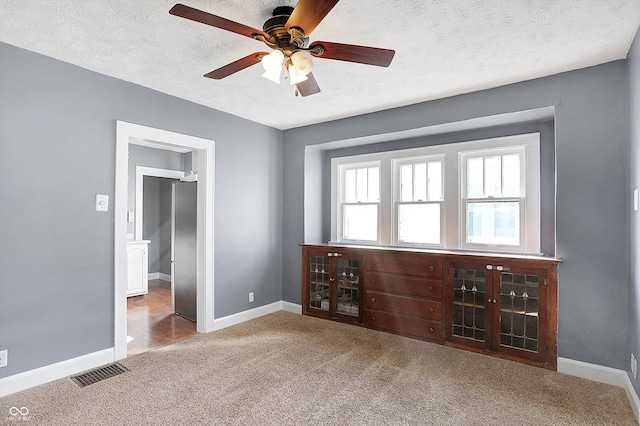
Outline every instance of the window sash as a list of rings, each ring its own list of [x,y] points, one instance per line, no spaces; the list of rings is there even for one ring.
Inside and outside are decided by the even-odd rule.
[[[342,232],[341,236],[343,241],[364,242],[378,242],[380,239],[380,213],[379,215],[380,207],[379,203],[342,203]],[[351,222],[351,218],[348,211],[353,208],[360,210],[365,210],[366,214],[364,215],[361,213],[358,219]],[[370,216],[373,212],[375,206],[375,217]],[[376,233],[373,236],[367,235],[367,233]]]
[[[464,215],[464,227],[462,235],[464,245],[469,248],[474,247],[483,247],[506,250],[522,249],[524,246],[525,233],[524,220],[525,213],[524,208],[526,200],[523,198],[488,198],[486,199],[471,199],[461,200],[465,208],[461,215]],[[500,217],[497,217],[500,211],[493,211],[489,210],[488,215],[481,215],[477,218],[483,223],[479,224],[483,231],[491,231],[492,235],[488,236],[478,235],[470,241],[470,227],[475,230],[477,226],[476,222],[469,224],[469,207],[471,204],[488,206],[502,204],[506,207],[509,204],[517,204],[517,209],[515,213],[513,234],[511,238],[498,234],[505,231],[504,226],[500,230],[499,221]],[[507,210],[507,214],[512,213]],[[493,217],[490,213],[494,213]]]
[[[441,247],[443,243],[443,216],[444,206],[443,202],[397,202],[395,213],[395,238],[394,242],[398,245],[412,245]],[[402,213],[403,207],[432,207],[437,206],[437,215],[432,214],[431,220],[436,221],[435,226],[421,227],[416,222],[416,213],[421,213],[415,209],[407,209],[407,217]],[[411,235],[405,235],[405,228],[409,229],[413,228]],[[411,210],[414,210],[411,216]]]
[[[459,175],[461,192],[458,222],[460,228],[459,237],[459,244],[461,248],[478,250],[478,249],[522,252],[526,250],[526,235],[527,221],[526,208],[528,201],[526,196],[527,190],[527,173],[526,150],[525,146],[510,146],[512,147],[491,148],[468,151],[461,151],[459,155],[460,171]],[[483,214],[479,212],[474,218],[481,223],[482,233],[487,232],[487,234],[470,238],[470,233],[477,232],[478,222],[470,223],[469,205],[488,206],[493,204],[495,209],[501,202],[505,208],[509,203],[517,203],[517,213],[513,219],[515,228],[510,239],[496,234],[505,231],[504,227],[496,228],[500,223],[504,224],[508,219],[507,212],[495,210],[491,212],[488,208]],[[517,179],[509,169],[513,169],[513,164],[505,166],[506,162],[518,157],[518,168]],[[495,227],[489,233],[492,222]],[[513,185],[513,180],[517,181],[517,187]],[[494,167],[488,171],[492,162]],[[516,196],[504,196],[510,194],[516,194]]]

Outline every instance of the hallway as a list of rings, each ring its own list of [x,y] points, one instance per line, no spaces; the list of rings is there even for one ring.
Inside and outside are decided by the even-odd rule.
[[[197,334],[196,323],[176,315],[171,310],[171,285],[168,281],[159,280],[149,280],[149,292],[145,295],[131,297],[127,298],[127,331],[128,337],[127,354],[132,355],[171,344]]]

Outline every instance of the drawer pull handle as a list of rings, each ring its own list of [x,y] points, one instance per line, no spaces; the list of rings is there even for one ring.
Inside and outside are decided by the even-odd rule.
[[[433,286],[429,286],[428,289],[428,290],[432,292],[436,290],[435,289]]]
[[[372,261],[372,262],[373,265],[377,265],[377,262],[376,261]]]
[[[434,330],[431,326],[429,329],[430,334],[431,333],[435,332],[434,331]]]
[[[372,303],[375,303],[376,301],[376,299],[372,297],[371,299],[370,299]]]
[[[429,267],[429,271],[434,271],[434,269],[435,269],[433,265],[430,265]]]
[[[376,282],[376,281],[374,278],[372,281],[372,284],[375,284]]]
[[[371,319],[372,321],[376,321],[376,317],[374,316],[372,316]]]
[[[434,313],[434,309],[431,307],[430,306],[428,310],[430,310],[428,311],[432,313],[433,311]]]

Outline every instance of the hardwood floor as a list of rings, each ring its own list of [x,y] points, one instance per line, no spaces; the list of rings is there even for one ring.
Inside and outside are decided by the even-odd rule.
[[[149,294],[139,296],[129,297],[127,301],[127,332],[129,339],[127,350],[128,355],[144,352],[148,350],[164,346],[197,334],[196,323],[176,315],[171,310],[171,288],[169,282],[161,280],[149,280]]]

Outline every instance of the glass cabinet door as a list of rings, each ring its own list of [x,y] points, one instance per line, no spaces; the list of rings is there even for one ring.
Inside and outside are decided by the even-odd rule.
[[[310,256],[309,267],[309,283],[310,287],[309,296],[309,308],[328,312],[330,309],[330,258],[322,256]]]
[[[359,293],[360,279],[360,262],[356,259],[338,257],[337,260],[336,280],[337,284],[336,299],[336,313],[355,317],[359,317],[360,312],[359,307],[360,291]]]
[[[500,265],[464,263],[452,263],[449,295],[450,319],[448,325],[448,339],[454,343],[474,348],[537,361],[552,362],[546,335],[548,327],[543,320],[547,314],[545,308],[545,292],[548,281],[545,270],[540,268],[511,268]]]
[[[490,284],[487,280],[487,271],[479,266],[467,265],[467,267],[453,267],[452,301],[451,335],[456,338],[467,339],[472,346],[484,347],[489,337],[489,327],[487,322],[491,312],[487,313],[486,304],[489,297],[488,293]]]
[[[536,270],[531,273],[500,272],[499,287],[500,300],[499,305],[500,312],[499,317],[499,338],[498,343],[501,347],[538,352],[539,304],[539,275]]]

